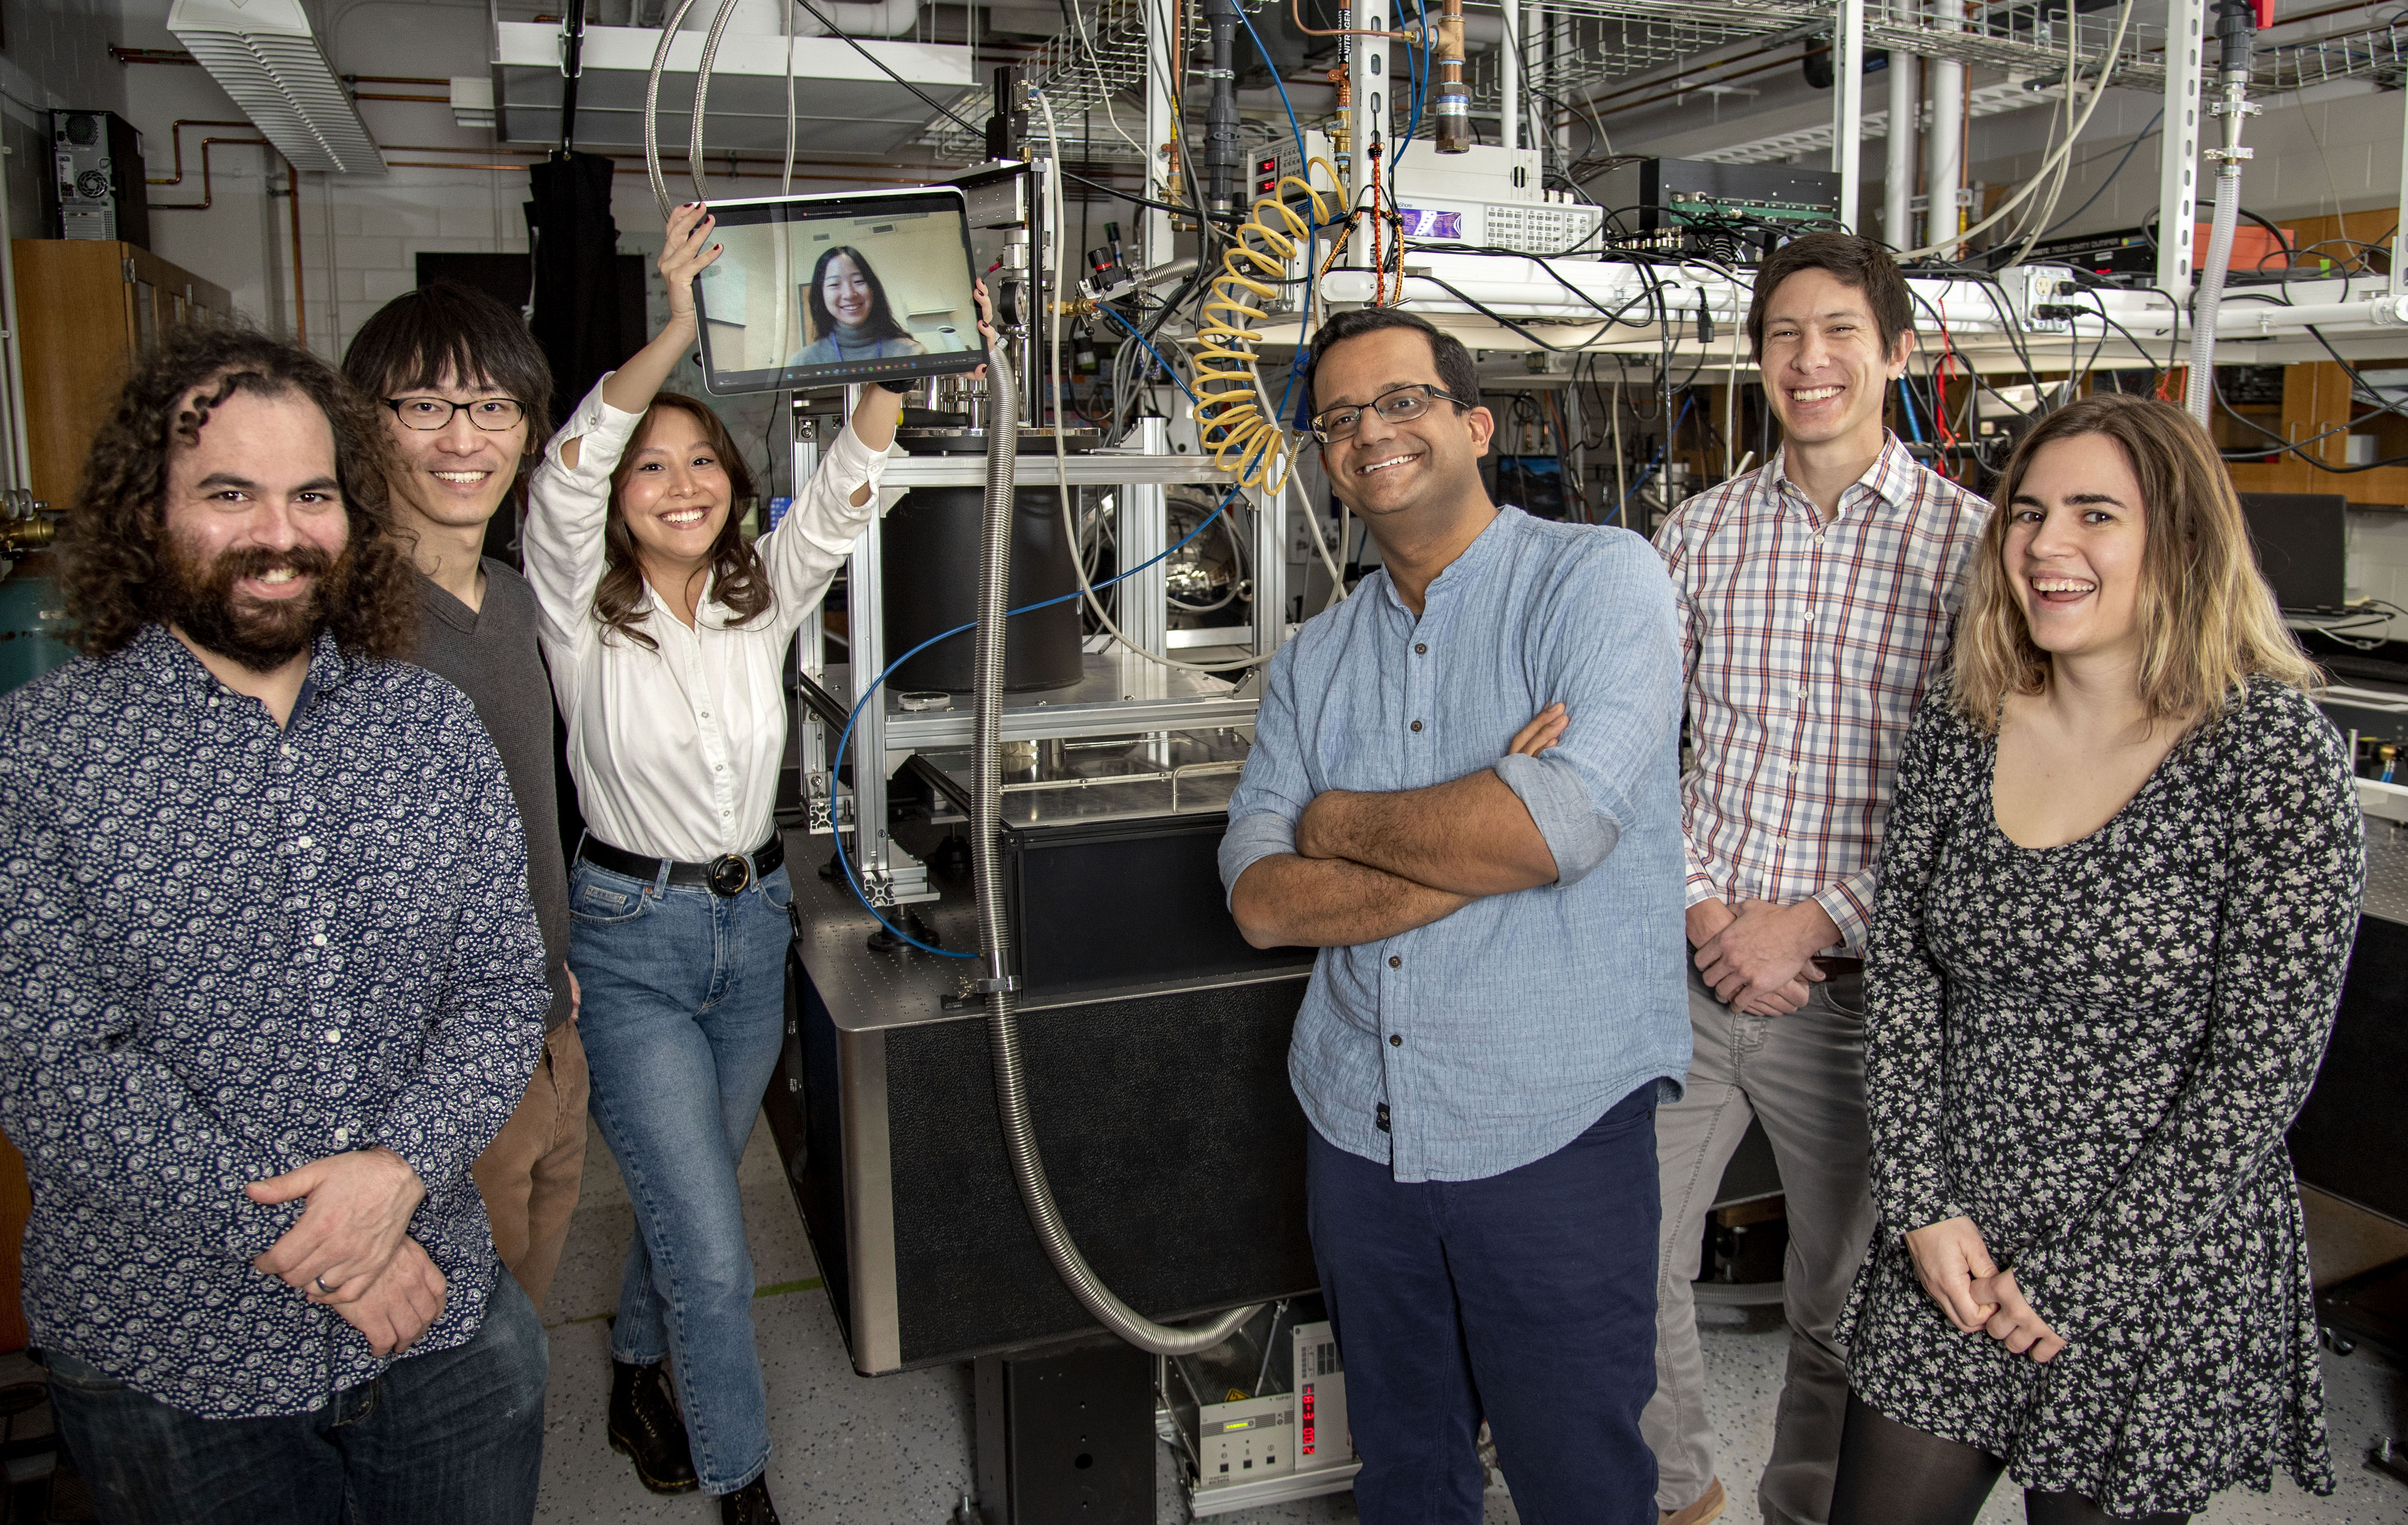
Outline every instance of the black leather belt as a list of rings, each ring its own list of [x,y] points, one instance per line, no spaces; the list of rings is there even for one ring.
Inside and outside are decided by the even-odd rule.
[[[1860,957],[1815,957],[1813,961],[1827,976],[1834,978],[1863,974],[1864,961]]]
[[[667,882],[674,885],[707,887],[722,897],[731,897],[746,891],[781,866],[784,856],[782,838],[775,833],[767,843],[750,855],[729,854],[706,863],[667,861]],[[579,856],[612,872],[645,881],[657,881],[665,860],[624,852],[588,834],[579,847]]]

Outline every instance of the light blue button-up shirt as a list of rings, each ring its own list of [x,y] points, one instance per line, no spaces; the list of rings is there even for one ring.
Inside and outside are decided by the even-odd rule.
[[[1260,858],[1294,851],[1296,821],[1324,790],[1390,792],[1431,786],[1493,768],[1527,807],[1560,870],[1555,884],[1481,899],[1437,922],[1377,942],[1322,950],[1293,1033],[1290,1079],[1310,1120],[1336,1146],[1390,1165],[1398,1182],[1484,1179],[1554,1154],[1640,1085],[1684,1077],[1690,1060],[1678,762],[1683,675],[1671,585],[1648,542],[1622,529],[1551,524],[1508,507],[1429,586],[1418,620],[1381,569],[1340,606],[1312,620],[1268,665],[1254,748],[1233,798],[1218,863],[1227,887]],[[1568,706],[1563,741],[1537,758],[1504,755],[1514,732],[1556,699]]]

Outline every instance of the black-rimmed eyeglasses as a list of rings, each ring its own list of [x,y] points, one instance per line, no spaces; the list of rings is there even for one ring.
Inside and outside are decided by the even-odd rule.
[[[1444,400],[1467,407],[1462,399],[1433,384],[1412,383],[1384,393],[1369,405],[1384,420],[1395,424],[1409,422],[1426,414],[1434,400]],[[1365,408],[1348,405],[1325,410],[1309,421],[1310,431],[1324,446],[1349,439],[1356,432]]]
[[[408,396],[383,399],[384,405],[393,410],[404,427],[418,431],[435,432],[446,428],[457,413],[466,411],[476,427],[486,432],[505,432],[516,427],[526,416],[525,407],[516,399],[505,397],[483,398],[462,404],[432,396]]]

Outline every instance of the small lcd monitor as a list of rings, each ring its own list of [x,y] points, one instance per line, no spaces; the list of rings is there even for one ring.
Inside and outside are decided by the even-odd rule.
[[[2240,493],[2240,499],[2260,569],[2285,611],[2341,611],[2346,605],[2346,497],[2341,495]]]
[[[711,205],[723,253],[695,281],[706,390],[715,395],[824,388],[842,384],[968,372],[984,362],[976,312],[966,200],[954,186],[727,201]]]

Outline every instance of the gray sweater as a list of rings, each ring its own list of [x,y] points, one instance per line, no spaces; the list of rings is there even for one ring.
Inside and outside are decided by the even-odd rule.
[[[490,734],[512,786],[525,835],[530,893],[540,927],[552,998],[546,1030],[566,1019],[571,1008],[566,971],[568,923],[565,857],[559,831],[553,762],[552,696],[537,640],[538,610],[532,591],[518,572],[489,557],[482,562],[487,584],[480,610],[473,611],[422,574],[422,617],[418,640],[417,663],[466,693]]]

